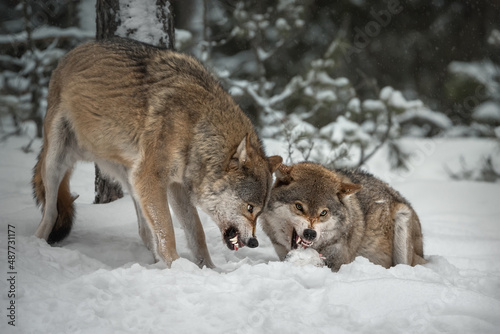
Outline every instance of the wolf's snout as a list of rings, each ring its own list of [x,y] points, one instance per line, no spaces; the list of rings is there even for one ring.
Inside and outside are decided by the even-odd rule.
[[[250,237],[247,243],[247,246],[251,248],[255,248],[259,246],[259,243],[257,239],[252,237],[251,239]]]
[[[303,233],[304,239],[309,240],[307,241],[312,241],[316,238],[317,234],[317,232],[315,230],[311,229],[305,229]]]

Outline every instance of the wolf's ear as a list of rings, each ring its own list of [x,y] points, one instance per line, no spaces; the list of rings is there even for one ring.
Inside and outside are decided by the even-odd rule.
[[[357,192],[362,189],[362,186],[359,184],[345,183],[341,183],[340,189],[338,193],[339,198],[342,199]]]
[[[232,169],[237,169],[242,166],[248,161],[249,149],[249,144],[248,133],[242,140],[238,146],[235,153],[233,155],[229,164],[229,168]]]
[[[291,173],[293,166],[287,166],[281,163],[275,172],[276,178],[275,187],[277,187],[290,184],[293,180]]]
[[[270,172],[273,173],[278,169],[281,164],[283,160],[281,156],[270,156],[272,157],[268,157]]]

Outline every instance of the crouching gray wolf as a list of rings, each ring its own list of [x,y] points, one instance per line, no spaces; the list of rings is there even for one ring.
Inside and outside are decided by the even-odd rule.
[[[131,194],[136,208],[140,235],[157,260],[163,260],[168,266],[178,257],[169,203],[186,232],[188,243],[200,266],[214,267],[206,245],[204,232],[195,207],[200,206],[216,222],[228,247],[233,251],[243,246],[258,247],[258,242],[255,236],[256,219],[266,205],[272,184],[272,174],[282,161],[279,156],[266,157],[261,143],[250,121],[209,72],[192,57],[129,40],[116,38],[108,41],[87,43],[76,48],[66,55],[52,75],[49,89],[47,113],[45,118],[43,146],[34,170],[33,183],[35,200],[43,206],[43,217],[35,235],[51,243],[63,240],[70,231],[74,214],[73,201],[69,188],[70,171],[77,160],[95,161],[105,173],[121,181]]]
[[[276,173],[276,179],[267,210],[261,215],[261,223],[264,230],[269,236],[280,259],[283,261],[289,251],[298,247],[312,247],[325,258],[326,265],[336,272],[342,264],[351,263],[356,256],[364,256],[374,263],[387,267],[399,264],[417,265],[424,264],[421,226],[417,215],[410,205],[400,194],[385,183],[371,175],[361,171],[329,170],[320,165],[312,163],[300,163],[289,167],[282,164]]]

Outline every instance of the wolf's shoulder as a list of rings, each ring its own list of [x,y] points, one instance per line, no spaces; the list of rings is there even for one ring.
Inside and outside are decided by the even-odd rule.
[[[380,182],[384,184],[387,184],[381,180],[377,177],[367,171],[360,168],[353,169],[341,168],[343,169],[338,169],[332,170],[335,172],[349,179],[354,183],[359,184],[363,184],[369,182]]]
[[[383,198],[395,200],[395,201],[404,203],[409,205],[408,200],[389,184],[376,176],[362,169],[338,169],[336,172],[348,178],[352,183],[361,184],[363,188],[357,194],[357,198],[365,198],[371,200],[378,198]]]

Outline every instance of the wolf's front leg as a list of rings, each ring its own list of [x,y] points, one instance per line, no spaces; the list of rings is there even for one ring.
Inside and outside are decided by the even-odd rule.
[[[137,200],[132,196],[136,211],[138,222],[138,226],[139,234],[141,238],[146,246],[150,251],[154,252],[154,245],[155,239],[154,239],[150,228],[142,212],[141,207]],[[157,255],[153,253],[156,261],[160,261],[161,259],[155,256]]]
[[[350,255],[346,245],[338,242],[337,243],[323,247],[318,251],[325,259],[325,263],[332,271],[337,272],[343,264],[351,263],[354,259],[354,257]]]
[[[272,239],[273,245],[273,246],[280,260],[280,261],[284,261],[289,251],[290,250],[286,247],[273,240]]]
[[[212,261],[207,246],[204,231],[196,209],[184,187],[178,183],[172,183],[168,189],[168,195],[173,210],[180,223],[183,227],[186,234],[189,247],[193,253],[200,268],[206,266],[209,268],[216,268]]]
[[[145,220],[151,232],[152,241],[151,242],[152,248],[155,258],[162,259],[169,268],[172,262],[179,258],[176,247],[174,230],[170,213],[168,206],[167,195],[167,191],[164,180],[161,180],[156,177],[156,173],[151,173],[143,172],[137,176],[133,183],[134,191]]]

